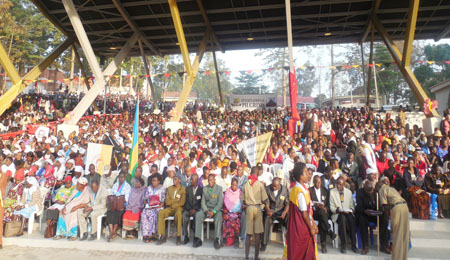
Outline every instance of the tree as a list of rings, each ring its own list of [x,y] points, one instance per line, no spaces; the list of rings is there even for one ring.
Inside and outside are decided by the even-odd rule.
[[[283,83],[283,76],[287,77],[286,78],[286,82],[288,82],[288,72],[280,68],[284,68],[289,65],[288,54],[287,48],[275,48],[271,49],[260,49],[254,56],[262,56],[265,64],[269,68],[277,68],[266,74],[261,77],[273,83],[275,87],[273,91],[279,95],[282,93]]]
[[[303,65],[304,69],[298,69],[296,72],[298,90],[298,94],[299,96],[310,97],[314,88],[318,83],[318,78],[316,74],[316,70],[314,66],[311,65],[309,61],[308,61]]]
[[[260,82],[261,76],[256,74],[256,73],[244,71],[240,71],[240,75],[235,79],[238,81],[240,86],[236,88],[237,87],[234,88],[233,93],[240,94],[251,94],[268,93],[268,86],[258,86],[259,82]]]

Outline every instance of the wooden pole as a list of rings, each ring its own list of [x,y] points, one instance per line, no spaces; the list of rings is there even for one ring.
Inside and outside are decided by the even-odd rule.
[[[212,51],[214,64],[216,74],[216,78],[218,87],[219,97],[220,103],[220,107],[224,107],[223,98],[221,88],[219,72],[216,59],[215,51]]]
[[[286,75],[284,68],[285,62],[286,52],[286,48],[284,48],[283,50],[283,54],[282,63],[283,61],[282,67],[282,71],[281,69],[282,75],[282,86],[283,104],[283,108],[286,108]]]
[[[332,44],[331,47],[331,82],[331,96],[332,102],[331,107],[334,107],[335,105],[335,79],[334,62],[334,49]]]

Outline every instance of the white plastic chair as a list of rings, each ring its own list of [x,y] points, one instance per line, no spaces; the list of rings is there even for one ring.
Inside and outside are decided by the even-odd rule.
[[[263,166],[263,172],[270,172],[270,165],[268,164],[262,164]]]
[[[101,236],[102,228],[102,222],[104,217],[106,217],[105,213],[104,215],[101,215],[97,217],[97,224],[98,222],[97,229],[97,240],[100,240]],[[108,230],[108,228],[105,229]],[[106,236],[106,231],[105,234]]]
[[[36,217],[39,217],[39,230],[43,229],[42,228],[43,217],[42,214],[44,210],[45,197],[49,194],[48,193],[49,189],[40,187],[39,188],[41,192],[42,202],[42,209],[32,214],[28,220],[28,229],[27,231],[28,235],[31,235],[33,231],[34,221]]]
[[[270,167],[270,171],[275,177],[279,169],[282,169],[283,165],[281,164],[271,164]]]
[[[210,231],[210,224],[215,222],[213,218],[207,218],[203,221],[202,225],[202,229],[201,240],[204,241],[204,237],[203,230],[204,232],[203,224],[206,223],[207,227],[207,239],[209,239]]]
[[[270,228],[269,235],[269,239],[270,241],[272,236],[273,230],[273,228],[274,224],[279,224],[281,223],[277,220],[274,220],[272,223],[271,227]],[[283,245],[286,245],[285,236],[286,232],[286,228],[282,225],[282,237]]]
[[[167,221],[167,237],[169,237],[171,233],[170,232],[171,226],[171,222],[174,221],[174,216],[170,216],[166,218],[165,221]]]

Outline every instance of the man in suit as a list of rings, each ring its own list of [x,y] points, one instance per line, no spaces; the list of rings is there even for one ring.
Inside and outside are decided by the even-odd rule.
[[[96,239],[97,235],[96,233],[98,224],[97,219],[100,216],[105,214],[107,210],[106,205],[107,192],[105,188],[99,184],[99,180],[94,179],[91,180],[90,195],[90,203],[82,210],[77,211],[78,215],[78,220],[81,237],[80,241],[86,240],[88,237],[87,228],[88,226],[87,219],[90,218],[92,223],[91,234],[88,240],[91,241]]]
[[[188,164],[186,164],[183,168],[183,172],[179,174],[181,182],[181,185],[185,187],[188,187],[190,183],[191,174],[192,174],[191,166]]]
[[[188,226],[190,221],[190,217],[194,217],[194,224],[195,222],[195,215],[201,208],[201,201],[203,192],[203,188],[198,185],[198,174],[193,174],[190,179],[191,185],[187,187],[186,196],[186,200],[182,217],[183,223],[183,234],[185,234],[183,244],[189,243]]]
[[[361,237],[362,241],[362,249],[361,254],[365,255],[369,252],[368,245],[368,230],[370,222],[377,222],[377,217],[371,213],[377,210],[377,203],[375,194],[374,189],[374,184],[370,181],[366,181],[362,189],[357,190],[356,197],[356,211],[355,209],[356,218],[360,228]],[[383,250],[386,251],[388,239],[387,234],[387,228],[384,218],[380,217],[380,245]]]
[[[333,190],[331,189],[335,188],[336,181],[335,180],[332,176],[332,169],[329,165],[327,168],[326,166],[325,173],[319,178],[321,178],[321,182],[323,187],[328,191]]]
[[[317,169],[318,172],[325,173],[326,167],[329,166],[330,166],[331,154],[329,151],[325,151],[324,153],[324,156],[321,160],[320,158]]]
[[[166,242],[167,238],[165,227],[165,219],[170,216],[174,216],[175,224],[177,228],[177,237],[176,244],[179,245],[181,244],[182,215],[184,203],[186,199],[186,188],[181,185],[180,177],[177,175],[173,177],[173,185],[167,188],[166,196],[165,201],[166,208],[159,211],[158,214],[158,233],[161,237],[157,244],[160,245]]]
[[[338,231],[341,243],[341,253],[346,253],[346,232],[347,230],[351,240],[352,250],[353,252],[358,253],[358,250],[356,246],[356,232],[355,219],[353,214],[355,210],[354,202],[352,197],[352,193],[349,189],[345,188],[345,182],[343,178],[339,177],[336,182],[336,187],[330,191],[330,210],[332,213],[332,221],[338,224]]]
[[[333,241],[336,237],[336,235],[331,228],[330,224],[328,222],[330,209],[329,211],[329,195],[328,190],[323,187],[321,179],[317,174],[313,179],[314,186],[309,189],[311,197],[313,204],[313,218],[318,221],[318,225],[320,238],[321,242],[321,249],[322,253],[327,253],[326,244],[326,235],[328,234]]]
[[[203,227],[202,222],[207,218],[214,218],[214,224],[215,236],[214,247],[218,250],[220,247],[219,240],[221,236],[222,220],[222,216],[223,200],[224,198],[222,189],[219,185],[215,184],[215,176],[211,174],[208,177],[208,186],[203,188],[203,193],[201,201],[201,210],[195,214],[195,235],[193,245],[194,249],[202,245],[202,241],[200,238],[203,231]]]
[[[287,215],[289,210],[289,194],[288,190],[285,186],[281,185],[281,178],[276,177],[272,180],[272,184],[266,187],[268,199],[265,204],[264,225],[264,232],[263,243],[260,251],[265,251],[267,244],[269,240],[270,229],[272,225],[273,221],[277,220],[284,226],[286,226]]]

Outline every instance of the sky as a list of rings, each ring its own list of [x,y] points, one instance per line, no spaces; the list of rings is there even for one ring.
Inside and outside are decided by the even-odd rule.
[[[225,65],[231,70],[251,70],[264,69],[269,67],[264,62],[262,56],[255,56],[259,49],[247,50],[227,51],[224,53],[220,52],[216,52],[217,58],[225,61]],[[298,47],[294,47],[294,59],[298,61],[294,66],[300,66],[309,61],[312,65],[325,66],[330,65],[330,45],[320,45],[312,48],[312,51],[305,53],[304,49]],[[326,76],[326,68],[322,68],[317,70],[321,75],[319,84],[321,84],[320,92],[330,97],[330,80]],[[438,42],[431,40],[423,41],[427,44],[450,44],[450,39],[445,39]],[[334,52],[336,57],[345,50],[345,45],[335,45]],[[319,93],[319,86],[313,90],[313,96],[317,96]],[[231,82],[236,84],[236,80],[232,78]],[[366,62],[368,61],[368,57],[366,57]],[[237,73],[233,74],[237,76]]]

